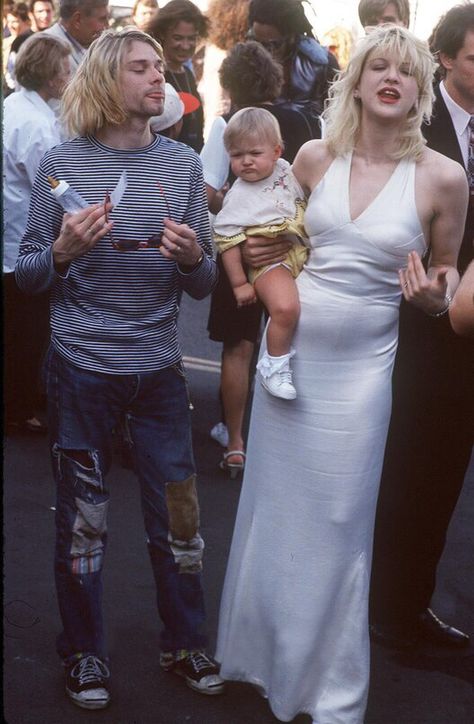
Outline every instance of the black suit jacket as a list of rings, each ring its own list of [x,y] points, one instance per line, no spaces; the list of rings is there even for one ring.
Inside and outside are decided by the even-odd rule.
[[[424,124],[422,130],[429,147],[459,163],[465,168],[461,151],[451,117],[441,94],[439,85],[435,89],[435,101],[433,111],[433,115],[429,124]],[[474,204],[471,197],[471,201],[466,221],[464,235],[458,261],[458,270],[463,272],[473,257],[474,225]]]
[[[471,453],[474,412],[474,345],[472,340],[455,335],[451,328],[448,313],[436,319],[402,300],[400,311],[399,342],[393,376],[393,403],[378,504],[371,590],[371,614],[374,620],[403,622],[411,620],[429,605],[435,586],[436,568],[444,547],[447,528],[461,489]],[[437,87],[434,113],[431,123],[423,129],[430,147],[461,163],[463,159],[449,112]],[[473,202],[466,223],[458,266],[461,272],[473,256]]]

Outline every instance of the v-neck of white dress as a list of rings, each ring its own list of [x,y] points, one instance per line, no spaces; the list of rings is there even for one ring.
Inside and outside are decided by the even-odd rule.
[[[376,195],[360,214],[359,214],[353,219],[351,215],[350,183],[353,153],[351,150],[346,157],[346,182],[345,186],[346,192],[346,205],[347,213],[350,223],[356,223],[362,219],[376,204],[392,186],[399,173],[401,167],[406,165],[406,159],[401,159],[396,165],[388,179],[379,190]]]

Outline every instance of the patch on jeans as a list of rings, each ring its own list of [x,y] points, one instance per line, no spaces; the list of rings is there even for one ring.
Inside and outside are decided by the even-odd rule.
[[[179,567],[179,573],[197,573],[202,571],[202,561],[204,546],[204,541],[199,533],[190,540],[185,541],[172,538],[172,533],[168,533],[168,538],[175,562]]]
[[[74,498],[77,509],[76,517],[72,529],[72,540],[70,554],[72,558],[71,567],[73,573],[84,573],[97,571],[101,569],[104,550],[103,537],[107,529],[107,522],[108,500],[97,504]]]
[[[192,475],[182,482],[170,482],[166,483],[166,500],[168,511],[170,532],[173,539],[177,539],[181,541],[191,540],[197,534],[199,526],[199,507],[196,486],[196,476]]]
[[[196,486],[196,476],[192,475],[182,482],[172,482],[166,483],[166,499],[168,511],[170,531],[168,537],[175,561],[179,565],[180,573],[193,573],[202,570],[202,552],[204,548],[204,542],[199,533],[199,507]]]
[[[71,559],[71,571],[73,575],[82,575],[96,572],[102,569],[103,555],[103,550],[100,550],[90,555]]]

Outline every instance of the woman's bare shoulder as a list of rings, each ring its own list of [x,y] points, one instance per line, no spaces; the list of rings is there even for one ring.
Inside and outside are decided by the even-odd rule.
[[[328,168],[334,159],[334,157],[324,140],[311,140],[304,144],[300,149],[293,164],[293,170],[302,187],[309,192],[317,185]]]
[[[311,140],[302,145],[295,159],[295,163],[299,159],[307,160],[311,162],[320,161],[322,162],[326,159],[333,159],[333,157],[329,150],[327,143],[323,140]]]
[[[465,187],[467,183],[465,170],[461,164],[442,154],[432,149],[426,147],[420,160],[419,166],[423,179],[433,187],[440,191],[453,188],[457,189]]]

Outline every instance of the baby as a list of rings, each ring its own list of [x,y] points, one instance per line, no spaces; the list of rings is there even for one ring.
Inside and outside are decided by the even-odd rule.
[[[258,364],[262,384],[271,394],[284,399],[294,399],[296,395],[289,361],[296,352],[290,347],[300,311],[298,294],[295,281],[307,258],[308,251],[303,242],[305,236],[303,217],[305,207],[304,194],[292,172],[289,163],[280,157],[283,145],[278,122],[268,110],[250,107],[238,111],[230,120],[224,133],[224,143],[230,157],[231,168],[237,179],[224,199],[223,207],[216,217],[214,227],[214,239],[222,257],[238,306],[254,303],[257,297],[262,301],[270,316],[267,331],[267,347]],[[240,244],[249,236],[275,237],[283,233],[295,241],[283,262],[249,270],[247,279],[242,260]]]

